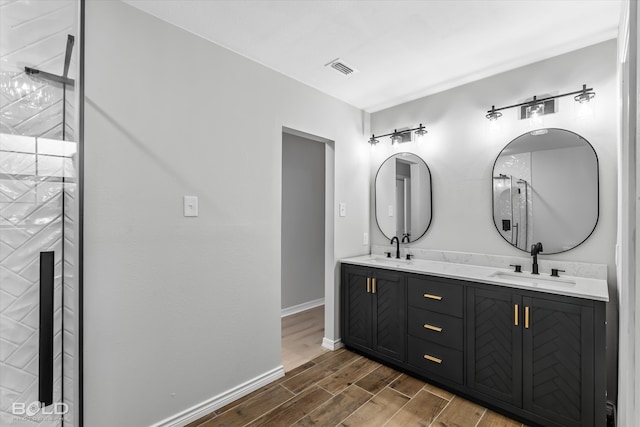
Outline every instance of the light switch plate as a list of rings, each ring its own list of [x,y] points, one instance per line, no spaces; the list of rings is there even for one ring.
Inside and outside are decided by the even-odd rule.
[[[183,196],[183,201],[184,217],[198,217],[198,196]]]
[[[340,203],[339,204],[339,216],[342,217],[346,217],[346,203],[342,202]]]
[[[363,240],[362,244],[364,245],[368,245],[369,243],[369,236],[367,232],[364,232],[363,235]]]

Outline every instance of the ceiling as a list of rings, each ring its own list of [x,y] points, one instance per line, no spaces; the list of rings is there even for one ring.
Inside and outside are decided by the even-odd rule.
[[[492,75],[616,37],[621,3],[615,0],[426,0],[419,1],[271,0],[161,0],[122,0],[133,6],[361,109],[373,112]],[[337,57],[358,71],[347,76],[325,66]]]

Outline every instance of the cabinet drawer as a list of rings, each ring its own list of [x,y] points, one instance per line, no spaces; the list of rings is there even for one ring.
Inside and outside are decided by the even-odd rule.
[[[426,373],[436,375],[442,378],[461,384],[463,383],[463,352],[435,344],[431,342],[418,339],[409,335],[408,342],[408,349],[409,353],[408,358],[409,364]]]
[[[455,283],[446,279],[435,279],[431,278],[425,279],[409,278],[408,283],[408,303],[412,306],[425,309],[436,312],[455,316],[462,317],[463,313],[463,286]]]
[[[409,307],[408,326],[409,333],[417,338],[428,340],[437,344],[459,350],[463,350],[463,319],[413,307]]]

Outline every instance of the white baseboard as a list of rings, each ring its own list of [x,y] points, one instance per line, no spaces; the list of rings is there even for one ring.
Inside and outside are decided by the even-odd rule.
[[[322,346],[324,348],[326,348],[333,351],[338,349],[344,347],[344,345],[341,341],[340,339],[336,340],[331,340],[325,337],[323,337]]]
[[[284,369],[282,365],[257,377],[256,377],[238,386],[217,395],[180,413],[167,418],[153,425],[152,427],[179,427],[184,426],[258,389],[284,376]]]
[[[310,301],[300,304],[282,309],[281,313],[281,317],[285,317],[291,315],[314,308],[320,306],[324,305],[325,301],[324,298],[314,300]]]

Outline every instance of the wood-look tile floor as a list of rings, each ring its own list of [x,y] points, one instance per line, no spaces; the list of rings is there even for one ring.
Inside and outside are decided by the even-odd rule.
[[[460,397],[344,349],[326,352],[286,373],[284,377],[192,423],[187,427],[252,426],[375,426],[494,427],[522,427],[521,423],[511,420]]]
[[[324,306],[320,306],[282,318],[281,329],[282,361],[285,373],[311,360],[324,352],[329,350],[322,348],[322,341],[324,334]]]

